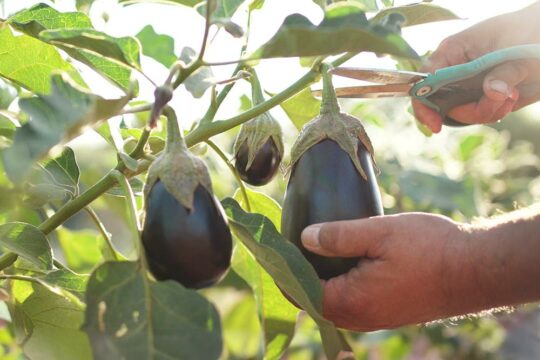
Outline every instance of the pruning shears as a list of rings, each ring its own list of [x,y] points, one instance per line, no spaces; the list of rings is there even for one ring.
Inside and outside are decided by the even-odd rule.
[[[535,59],[540,60],[540,45],[521,45],[491,52],[470,62],[439,69],[434,74],[403,71],[345,67],[338,67],[331,70],[332,74],[373,83],[372,85],[336,88],[336,96],[344,98],[365,98],[398,97],[408,96],[415,99],[438,112],[443,117],[445,126],[463,126],[468,125],[450,118],[446,114],[454,107],[468,103],[477,102],[483,95],[482,85],[484,77],[491,69],[503,63],[514,60]],[[533,94],[540,91],[540,82],[518,86],[521,95]]]

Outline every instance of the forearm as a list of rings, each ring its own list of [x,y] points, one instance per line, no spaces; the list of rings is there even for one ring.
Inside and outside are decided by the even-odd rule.
[[[486,308],[540,301],[540,206],[537,205],[529,208],[518,210],[508,214],[485,220],[471,226],[471,234],[469,248],[470,254],[469,259],[477,259],[477,261],[471,261],[473,279],[476,284],[479,298],[479,306]]]

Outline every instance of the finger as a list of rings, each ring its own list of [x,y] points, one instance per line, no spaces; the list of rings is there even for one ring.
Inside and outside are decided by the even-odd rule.
[[[314,225],[307,227],[302,233],[302,243],[308,250],[324,256],[337,257],[352,257],[359,256],[371,258],[379,258],[380,242],[392,232],[392,222],[388,216],[377,216],[372,218],[353,220],[332,222]]]
[[[417,119],[422,123],[428,127],[433,133],[439,133],[442,128],[442,118],[436,111],[417,101],[413,99],[412,104],[413,110]]]
[[[511,61],[496,67],[485,76],[483,83],[483,89],[485,96],[495,101],[503,101],[509,98],[517,99],[516,86],[525,80],[529,75],[528,61]]]
[[[513,108],[507,104],[515,102],[511,98],[501,101],[496,101],[491,99],[484,95],[477,103],[470,103],[456,107],[449,111],[448,116],[456,121],[467,124],[482,124],[496,122],[506,115]]]

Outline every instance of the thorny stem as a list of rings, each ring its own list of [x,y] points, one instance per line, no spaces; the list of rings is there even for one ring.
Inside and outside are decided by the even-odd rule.
[[[246,205],[246,210],[251,213],[251,208],[245,185],[241,179],[236,169],[230,162],[228,157],[214,142],[210,140],[206,140],[206,142],[216,153],[224,162],[229,168],[239,185],[240,191],[241,189],[242,196]]]
[[[186,136],[185,140],[188,148],[200,142],[205,141],[213,136],[228,130],[265,112],[292,96],[316,80],[319,75],[320,60],[314,64],[312,69],[290,86],[266,101],[239,115],[226,120],[217,121],[200,126]],[[42,223],[38,228],[46,234],[54,230],[65,221],[111,188],[117,183],[112,171],[79,196],[69,201],[53,215]],[[338,66],[345,62],[354,56],[354,53],[347,53],[330,63],[333,66]],[[122,172],[127,168],[121,162],[114,170]]]
[[[163,111],[163,113],[167,119],[167,139],[165,147],[165,152],[171,152],[178,151],[187,150],[187,148],[180,129],[175,111],[171,107],[167,106]]]

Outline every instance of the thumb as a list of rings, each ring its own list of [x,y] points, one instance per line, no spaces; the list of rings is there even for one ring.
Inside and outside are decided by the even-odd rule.
[[[301,237],[303,245],[310,251],[324,256],[335,257],[354,257],[359,256],[371,258],[375,258],[379,257],[379,253],[381,241],[389,235],[392,229],[390,220],[385,216],[376,216],[371,218],[334,222],[312,225],[303,230]]]
[[[526,61],[517,60],[505,63],[494,68],[485,76],[483,84],[483,91],[488,98],[495,101],[504,101],[508,99],[517,100],[519,93],[516,87],[519,84],[529,76],[529,69]]]

